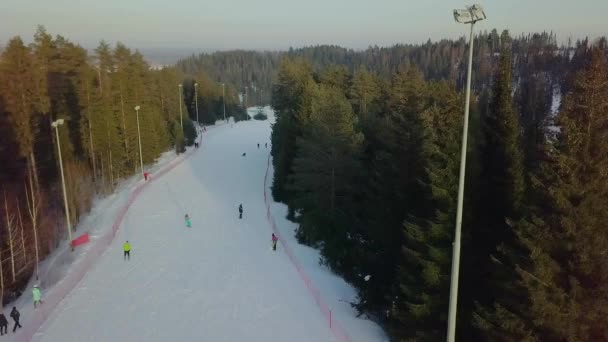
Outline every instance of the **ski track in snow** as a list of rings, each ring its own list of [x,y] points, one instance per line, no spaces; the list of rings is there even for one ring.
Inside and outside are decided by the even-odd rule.
[[[252,121],[217,127],[205,133],[200,149],[187,160],[165,175],[162,180],[150,184],[129,210],[113,242],[76,287],[59,305],[34,337],[34,341],[315,341],[335,341],[328,325],[295,269],[279,246],[276,252],[270,249],[270,230],[263,199],[263,182],[270,145],[270,121]],[[332,305],[345,297],[351,300],[355,291],[340,279],[317,264],[318,252],[303,246],[298,246],[293,238],[293,224],[280,217],[283,206],[275,203],[273,213],[284,232],[297,257],[306,259],[302,263],[314,281],[320,281],[319,289]],[[355,317],[355,312],[346,303],[338,303],[334,318],[342,323],[354,341],[385,341],[386,337],[377,325],[369,321]],[[122,245],[127,238],[132,246],[130,261],[123,261]],[[184,216],[187,212],[192,219],[192,228],[185,227]],[[239,220],[237,207],[242,202],[244,209],[243,218]],[[27,318],[24,314],[22,322],[27,325]]]

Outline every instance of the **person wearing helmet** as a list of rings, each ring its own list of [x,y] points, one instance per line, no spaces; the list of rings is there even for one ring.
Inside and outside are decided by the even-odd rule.
[[[42,303],[41,296],[41,292],[39,286],[36,284],[32,290],[33,302],[35,309],[37,306],[38,305]]]
[[[185,217],[186,226],[189,228],[191,228],[191,222],[190,218],[188,214],[186,214]]]
[[[131,247],[128,240],[124,243],[123,247],[124,253],[124,259],[127,260],[127,259],[130,260],[130,253]]]

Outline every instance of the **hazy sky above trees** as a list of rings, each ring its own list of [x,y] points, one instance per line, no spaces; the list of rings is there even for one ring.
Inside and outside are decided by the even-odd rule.
[[[379,0],[308,0],[304,1],[280,0],[171,0],[55,0],[51,1],[29,0],[2,0],[0,4],[0,47],[11,37],[18,35],[29,41],[38,24],[44,25],[50,33],[63,35],[88,48],[95,47],[101,38],[112,42],[121,41],[132,47],[146,49],[152,48],[193,49],[207,51],[239,48],[254,49],[282,49],[314,44],[336,44],[353,48],[364,48],[370,45],[390,45],[402,42],[422,42],[429,38],[457,37],[467,33],[466,26],[454,23],[451,9],[464,7],[468,2],[449,0]],[[533,0],[478,0],[485,8],[489,20],[478,25],[480,29],[508,29],[515,35],[523,32],[553,30],[561,41],[587,35],[595,37],[606,33],[605,15],[608,11],[608,0]]]

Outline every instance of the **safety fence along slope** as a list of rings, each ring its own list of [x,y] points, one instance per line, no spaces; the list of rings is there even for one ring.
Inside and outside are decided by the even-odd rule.
[[[90,248],[82,255],[80,259],[75,260],[68,273],[56,284],[51,288],[45,297],[44,305],[39,306],[30,316],[26,317],[27,321],[23,328],[17,332],[15,341],[31,341],[33,337],[50,316],[53,311],[61,302],[78,284],[84,277],[87,272],[99,258],[112,242],[122,223],[130,207],[139,197],[142,192],[152,183],[157,181],[163,176],[185,161],[194,153],[195,149],[190,149],[189,151],[176,158],[160,170],[152,177],[146,181],[137,185],[131,192],[125,204],[119,209],[111,229],[102,230],[96,238],[92,239]]]
[[[269,169],[270,167],[271,156],[269,154],[264,180],[264,200],[266,208],[266,217],[274,233],[278,238],[281,243],[282,248],[285,252],[289,259],[296,269],[300,277],[309,291],[322,314],[327,322],[329,328],[336,339],[341,342],[350,342],[351,338],[344,328],[340,325],[332,315],[331,309],[323,299],[320,292],[315,286],[312,281],[294,255],[290,246],[282,236],[278,229],[270,209],[271,200],[267,194]]]

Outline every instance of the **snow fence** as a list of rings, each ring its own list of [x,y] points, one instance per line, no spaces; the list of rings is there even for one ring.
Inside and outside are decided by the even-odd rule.
[[[87,272],[94,264],[111,243],[121,225],[126,214],[131,206],[138,198],[141,193],[147,188],[149,184],[156,181],[191,156],[195,149],[191,149],[187,153],[183,154],[172,161],[146,181],[137,185],[130,194],[126,203],[121,207],[113,224],[111,230],[107,230],[100,232],[96,238],[92,240],[90,248],[84,253],[80,259],[74,262],[66,276],[53,286],[44,298],[44,304],[38,307],[31,316],[23,317],[23,328],[17,331],[16,341],[31,341],[33,337],[50,316],[53,311],[61,302],[78,284],[84,277]]]
[[[268,177],[271,157],[269,154],[268,158],[266,171],[264,179],[264,200],[266,208],[266,213],[267,219],[274,233],[278,238],[281,243],[282,248],[285,252],[296,269],[300,277],[314,299],[319,309],[326,320],[329,328],[337,340],[341,342],[350,342],[351,340],[349,335],[344,328],[341,327],[333,316],[332,318],[332,311],[325,301],[322,299],[320,291],[316,288],[310,278],[305,272],[303,268],[294,255],[290,247],[282,237],[276,225],[274,218],[271,213],[269,196],[267,194]]]

